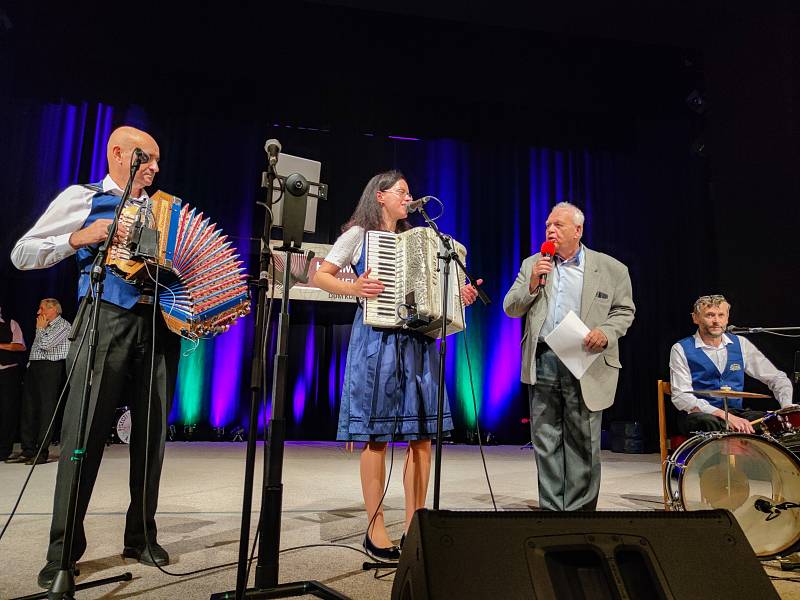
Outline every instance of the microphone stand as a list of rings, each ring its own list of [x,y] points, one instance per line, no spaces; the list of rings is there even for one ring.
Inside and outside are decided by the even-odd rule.
[[[443,262],[442,307],[439,358],[436,433],[436,450],[434,466],[434,485],[433,510],[439,510],[442,452],[442,437],[445,383],[446,342],[448,319],[450,262],[455,261],[470,281],[474,280],[453,248],[450,237],[444,235],[424,209],[424,206],[419,206],[418,211],[423,217],[428,225],[438,237],[445,251],[437,255],[439,261]],[[485,305],[491,302],[489,297],[478,287],[478,296]]]
[[[269,422],[267,442],[264,446],[264,474],[261,504],[259,549],[255,575],[255,587],[247,590],[247,570],[258,414],[262,393],[264,342],[266,327],[266,292],[269,285],[268,274],[271,250],[269,237],[272,226],[272,210],[266,210],[261,246],[258,288],[258,297],[251,372],[251,405],[246,457],[244,493],[237,573],[236,590],[211,594],[211,600],[290,597],[308,594],[331,600],[348,600],[345,596],[317,581],[310,580],[278,584],[283,483],[282,476],[286,422],[285,414],[288,367],[289,315],[288,311],[292,253],[301,253],[302,239],[310,183],[301,175],[295,173],[286,178],[279,177],[271,161],[263,179],[263,186],[269,190],[267,204],[269,206],[275,179],[282,179],[284,184],[283,215],[283,245],[277,249],[285,252],[281,310],[278,326],[277,345],[273,368],[272,410]],[[317,198],[325,198],[325,185],[316,183],[320,190]]]
[[[780,334],[786,332],[800,332],[800,326],[774,327],[741,327],[729,326],[726,330],[726,332],[739,335],[744,334],[769,333],[776,333]]]
[[[71,481],[60,566],[46,595],[47,599],[72,599],[75,591],[121,581],[130,581],[133,575],[128,571],[120,575],[75,585],[71,556],[81,470],[86,451],[85,444],[86,428],[94,367],[99,336],[99,313],[106,272],[105,264],[107,255],[117,230],[118,223],[122,210],[130,196],[135,175],[141,165],[141,156],[136,152],[132,157],[128,182],[117,206],[106,239],[99,247],[90,271],[90,287],[82,299],[76,322],[81,321],[90,303],[92,309],[89,327],[89,341],[85,374],[84,378],[75,448],[70,460],[73,467]],[[74,326],[69,338],[74,341],[77,336],[77,330]],[[44,593],[32,597],[45,597]]]

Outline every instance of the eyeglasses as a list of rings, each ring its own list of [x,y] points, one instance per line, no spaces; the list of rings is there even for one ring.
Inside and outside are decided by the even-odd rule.
[[[412,200],[413,200],[413,198],[410,193],[409,191],[402,189],[397,189],[391,188],[393,189],[385,190],[384,193],[393,193],[397,195],[402,198],[406,198],[406,197]]]

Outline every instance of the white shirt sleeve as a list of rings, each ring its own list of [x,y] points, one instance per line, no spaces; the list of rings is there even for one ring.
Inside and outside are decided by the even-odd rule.
[[[671,347],[670,360],[671,399],[677,409],[687,412],[702,412],[711,414],[718,409],[704,399],[691,394],[692,386],[692,378],[687,359],[683,348],[678,342]]]
[[[19,344],[23,346],[24,350],[26,348],[23,334],[19,325],[13,318],[10,322],[10,327],[12,334],[12,338],[11,343]]]
[[[359,226],[354,226],[349,229],[338,238],[325,258],[326,261],[337,266],[341,269],[349,265],[355,265],[360,258],[362,250],[364,234],[364,229]]]
[[[792,404],[793,388],[791,382],[785,373],[777,369],[754,344],[744,337],[739,336],[743,356],[745,373],[767,385],[777,401],[783,407]]]
[[[61,192],[51,203],[33,227],[17,241],[11,253],[12,263],[20,270],[40,269],[49,267],[74,254],[76,251],[69,243],[70,234],[80,230],[90,213],[92,198],[95,192],[83,186],[73,185]]]

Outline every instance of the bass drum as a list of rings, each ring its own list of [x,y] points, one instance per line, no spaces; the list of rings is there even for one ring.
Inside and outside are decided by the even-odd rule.
[[[131,410],[126,406],[117,408],[114,424],[107,443],[110,444],[119,443],[128,444],[130,439],[132,421],[131,420]]]
[[[789,450],[771,439],[749,434],[725,432],[710,432],[697,435],[685,441],[667,461],[664,483],[672,509],[686,511],[716,509],[727,509],[733,513],[758,557],[767,558],[794,552],[800,540],[800,511],[790,509],[771,515],[755,507],[759,504],[767,506],[784,502],[800,502],[800,460]],[[771,504],[758,503],[759,499]]]

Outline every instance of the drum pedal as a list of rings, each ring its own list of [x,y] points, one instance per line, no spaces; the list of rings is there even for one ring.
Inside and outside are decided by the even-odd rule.
[[[800,553],[796,552],[785,556],[778,556],[777,559],[780,565],[781,571],[792,571],[800,569]]]

